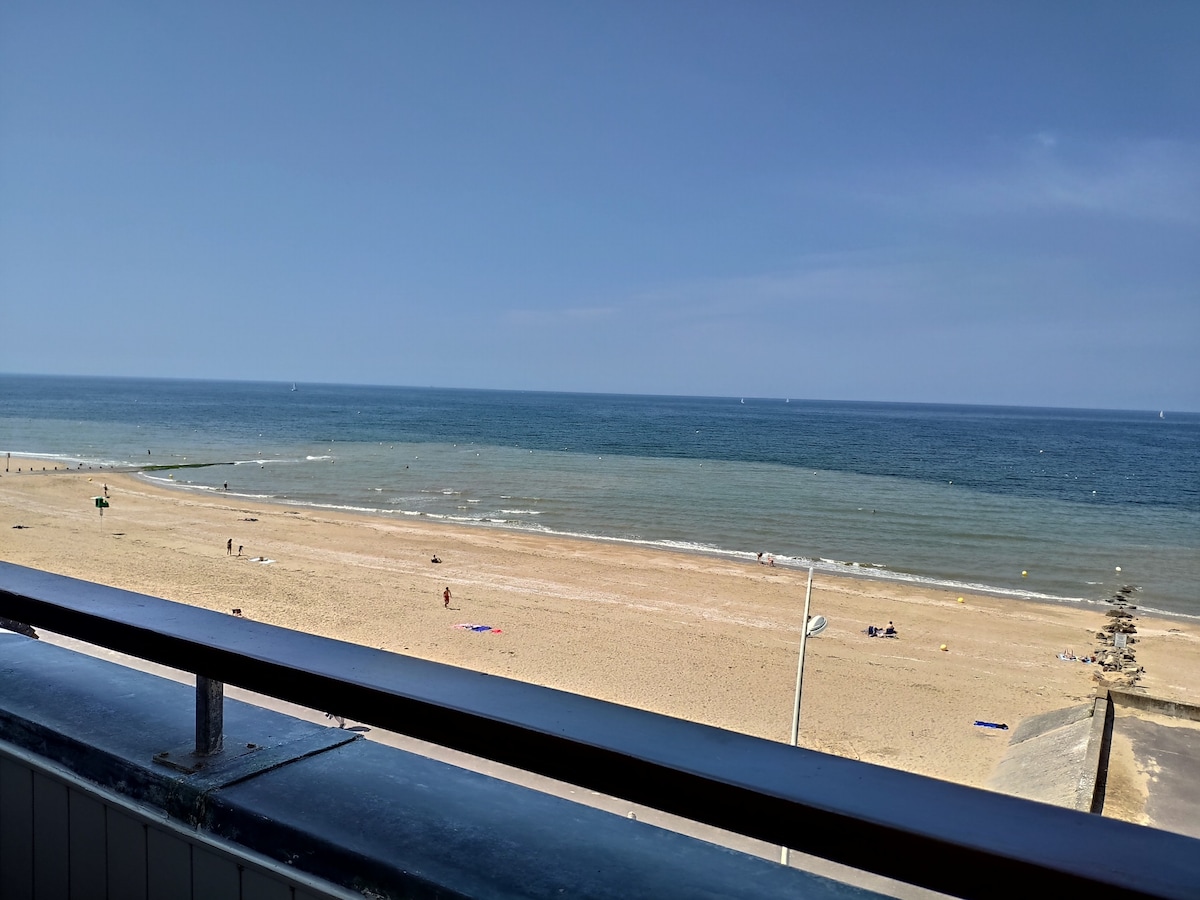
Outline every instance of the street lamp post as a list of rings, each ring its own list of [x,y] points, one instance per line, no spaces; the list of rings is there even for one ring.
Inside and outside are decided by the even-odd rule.
[[[790,740],[791,746],[798,746],[798,733],[800,714],[803,672],[810,614],[813,573],[813,568],[809,568],[799,647],[799,655],[794,705]]]
[[[809,567],[799,647],[799,654],[794,705],[790,739],[791,746],[798,747],[798,736],[806,642],[808,635],[811,601],[813,574],[813,568]],[[781,863],[787,865],[789,861],[789,850],[786,846],[781,848]]]

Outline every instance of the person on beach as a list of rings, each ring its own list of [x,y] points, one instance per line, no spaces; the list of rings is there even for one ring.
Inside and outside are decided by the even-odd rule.
[[[232,555],[232,538],[227,540],[227,555]]]
[[[451,592],[448,586],[444,590],[443,596],[444,602],[444,608],[449,608],[451,597]]]
[[[243,546],[244,545],[239,545],[238,547],[238,551],[237,555],[240,557],[242,556]]]

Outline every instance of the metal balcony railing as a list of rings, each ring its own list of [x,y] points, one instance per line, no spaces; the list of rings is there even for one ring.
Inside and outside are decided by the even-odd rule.
[[[1200,840],[879,767],[503,678],[359,646],[10,564],[0,562],[0,616],[198,675],[198,696],[198,750],[212,752],[223,682],[342,716],[905,882],[965,898],[1010,897],[1015,888],[1075,896],[1194,898],[1200,896]]]

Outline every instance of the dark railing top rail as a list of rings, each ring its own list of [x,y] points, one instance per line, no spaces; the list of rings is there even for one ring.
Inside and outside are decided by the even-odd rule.
[[[1053,893],[1101,890],[1103,896],[1195,898],[1200,890],[1200,840],[853,761],[567,693],[316,636],[7,563],[0,563],[0,615],[144,659],[401,733],[878,874],[961,897],[1008,897],[1016,886],[1036,885]]]

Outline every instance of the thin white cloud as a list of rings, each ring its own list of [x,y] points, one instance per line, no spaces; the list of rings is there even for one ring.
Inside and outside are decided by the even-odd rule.
[[[538,308],[523,308],[507,310],[502,317],[513,324],[547,324],[567,322],[584,323],[606,320],[619,314],[619,308],[614,306],[592,306],[594,307]]]
[[[985,329],[1004,323],[1074,323],[1097,304],[1120,309],[1129,287],[1110,284],[1105,272],[1072,255],[1028,257],[1018,254],[964,254],[945,247],[942,252],[930,250],[916,256],[871,252],[819,255],[801,260],[793,271],[685,282],[633,294],[617,305],[650,328],[682,329],[713,326],[732,329],[743,324],[847,329],[849,333],[920,327],[965,325]],[[1149,307],[1178,305],[1179,290],[1162,287],[1153,303],[1146,287],[1139,292],[1139,301]]]
[[[962,280],[961,268],[948,262],[912,261],[866,253],[817,255],[801,260],[793,271],[686,282],[637,293],[624,304],[656,319],[681,321],[781,314],[802,315],[806,309],[839,308],[866,316],[880,314],[902,305],[923,305],[942,291],[930,292],[931,286]]]
[[[1200,222],[1200,147],[1193,143],[1161,140],[1098,142],[1073,141],[1051,132],[1041,132],[1005,146],[999,155],[966,170],[911,173],[906,177],[888,179],[894,187],[870,192],[870,198],[896,208],[908,208],[921,213],[984,215],[1076,213],[1164,223],[1189,224]]]

